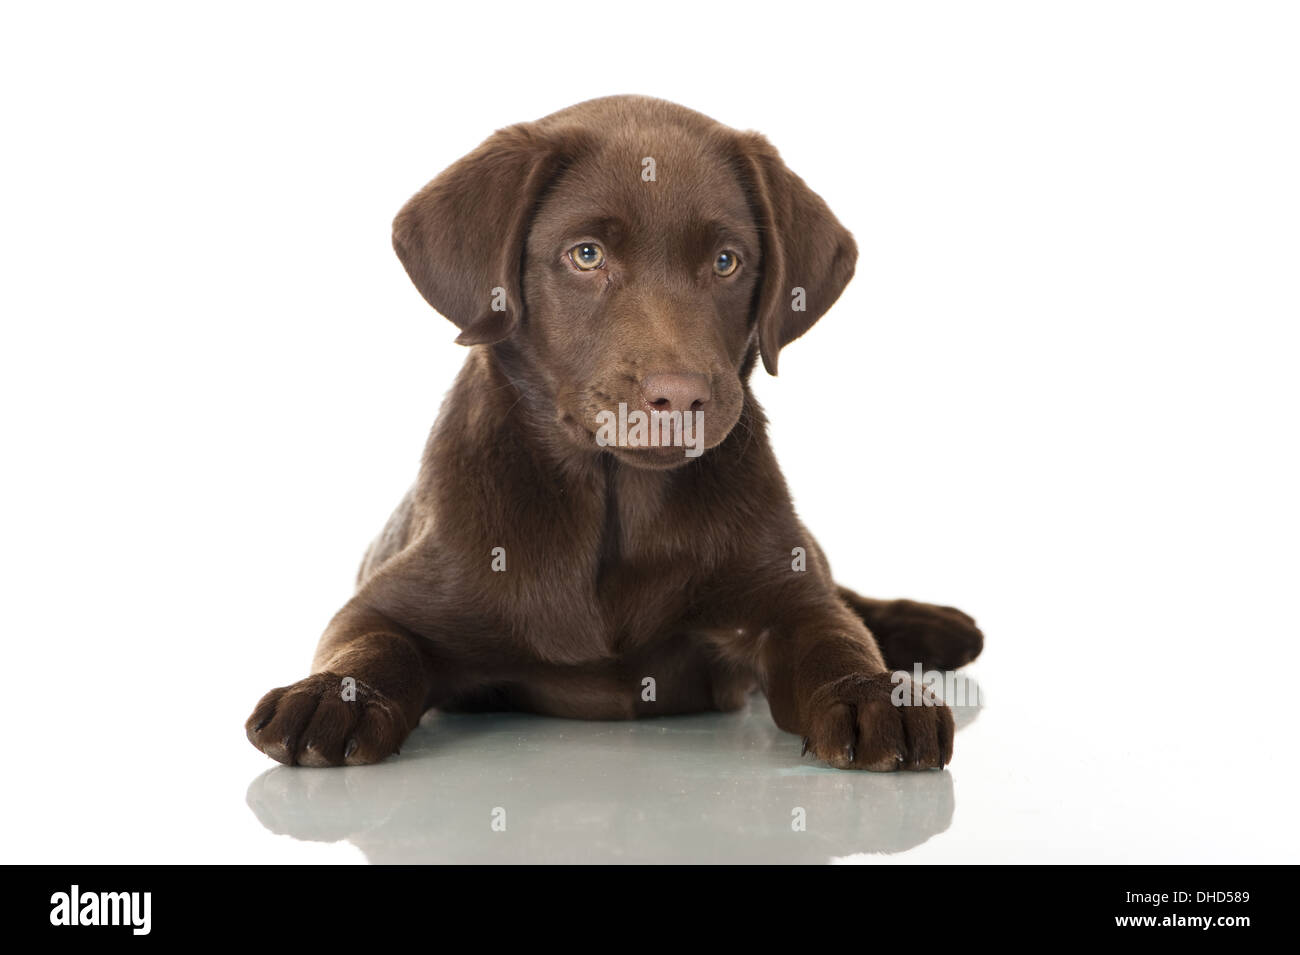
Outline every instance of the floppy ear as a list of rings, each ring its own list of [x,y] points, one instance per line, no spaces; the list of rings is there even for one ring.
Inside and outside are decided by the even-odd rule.
[[[852,235],[835,217],[824,201],[787,167],[775,148],[758,133],[742,133],[742,146],[763,240],[763,279],[756,313],[760,350],[764,365],[769,374],[776,375],[780,350],[808,330],[832,306],[853,276],[858,252]]]
[[[456,341],[466,345],[494,343],[507,337],[523,317],[524,305],[521,282],[523,252],[533,212],[544,188],[560,167],[559,151],[525,123],[500,130],[469,154],[453,164],[408,201],[393,222],[393,247],[418,291],[438,311],[462,329]]]

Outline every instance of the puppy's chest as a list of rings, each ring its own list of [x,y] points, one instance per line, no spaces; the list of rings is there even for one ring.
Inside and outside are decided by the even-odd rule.
[[[679,497],[659,475],[611,474],[602,494],[562,496],[514,547],[527,557],[518,564],[524,577],[512,581],[520,594],[547,594],[545,601],[509,600],[504,608],[529,608],[513,622],[545,657],[570,662],[605,659],[674,635],[688,619],[692,607],[706,592],[716,557],[709,549],[726,536],[699,514],[698,498]]]
[[[684,509],[669,495],[647,496],[617,495],[609,502],[592,584],[593,594],[615,650],[642,645],[661,635],[666,636],[687,617],[700,589],[707,589],[708,568],[714,561],[707,547],[713,536],[709,527],[687,520]]]

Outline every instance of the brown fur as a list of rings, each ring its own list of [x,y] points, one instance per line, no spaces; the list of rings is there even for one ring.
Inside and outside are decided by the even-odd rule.
[[[765,691],[774,720],[832,766],[877,769],[941,767],[950,759],[954,724],[947,706],[893,706],[890,668],[961,666],[979,654],[983,636],[961,611],[907,601],[870,600],[836,585],[820,549],[796,516],[747,379],[759,359],[775,374],[779,352],[830,308],[852,276],[857,251],[851,235],[760,135],[737,132],[673,103],[638,97],[610,97],[499,131],[414,196],[394,220],[394,246],[421,294],[462,329],[458,341],[473,346],[429,437],[419,478],[363,561],[356,594],[331,621],[318,647],[311,677],[265,695],[246,724],[252,744],[283,763],[319,766],[376,762],[395,752],[426,709],[519,708],[563,717],[614,719],[739,707],[754,686]],[[704,412],[706,451],[598,447],[594,437],[597,411],[651,406],[650,376],[691,384]],[[578,242],[598,242],[607,258],[600,269],[580,272],[566,253]],[[712,266],[722,248],[737,253],[741,265],[724,278]],[[790,308],[795,286],[806,292],[806,311]],[[806,550],[807,570],[793,570],[793,548]],[[345,676],[357,681],[355,701],[339,692]],[[646,156],[655,158],[656,181],[641,178]],[[643,679],[655,679],[656,700],[642,699]],[[506,570],[493,570],[494,548],[504,548]],[[507,308],[492,310],[495,289]]]

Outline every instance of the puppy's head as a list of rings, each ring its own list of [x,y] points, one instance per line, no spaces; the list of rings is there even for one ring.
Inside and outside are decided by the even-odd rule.
[[[460,327],[459,343],[493,346],[521,375],[528,398],[548,410],[567,442],[594,451],[606,450],[639,467],[674,467],[721,443],[739,420],[744,400],[744,380],[759,353],[767,370],[775,375],[779,350],[806,331],[836,300],[855,270],[856,248],[851,235],[760,135],[735,131],[686,108],[644,97],[612,97],[583,103],[540,120],[503,129],[432,181],[401,210],[394,223],[394,247],[416,286],[430,304]]]

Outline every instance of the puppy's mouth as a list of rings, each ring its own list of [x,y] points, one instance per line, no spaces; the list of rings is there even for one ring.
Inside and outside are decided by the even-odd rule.
[[[656,470],[667,470],[683,466],[696,459],[700,456],[686,456],[680,448],[647,448],[609,447],[604,449],[621,461],[635,467]]]

